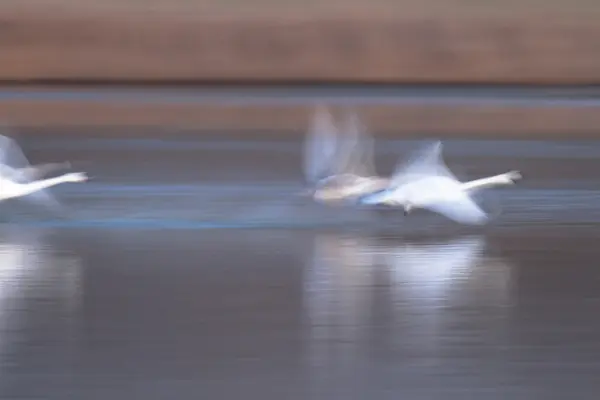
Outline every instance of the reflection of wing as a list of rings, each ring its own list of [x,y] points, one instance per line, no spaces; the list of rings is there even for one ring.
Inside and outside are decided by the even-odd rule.
[[[453,196],[453,199],[449,200],[440,199],[441,201],[432,202],[424,207],[433,211],[441,214],[457,222],[465,224],[471,224],[475,225],[482,224],[487,220],[487,216],[484,212],[468,195],[461,193],[461,195]]]
[[[472,237],[445,242],[433,243],[410,243],[390,249],[388,254],[390,267],[395,281],[400,284],[398,293],[403,295],[405,291],[409,291],[411,297],[426,305],[430,302],[446,298],[452,286],[457,284],[460,277],[469,276],[472,269],[481,255],[485,244],[484,238]]]
[[[376,176],[373,160],[374,154],[374,141],[372,137],[366,129],[355,113],[346,113],[344,129],[349,141],[349,147],[347,151],[345,168],[344,172],[358,176],[365,177]]]
[[[422,245],[413,244],[406,247],[402,250],[403,263],[421,269],[421,274],[426,276],[428,272],[439,272],[463,271],[469,268],[471,264],[481,251],[484,243],[480,238],[467,238],[450,241],[446,243],[442,243]],[[427,268],[423,268],[426,264]]]
[[[318,108],[313,119],[312,124],[308,132],[304,148],[304,171],[307,182],[314,185],[320,180],[325,178],[332,174],[332,163],[336,153],[337,139],[338,132],[331,115],[325,108]]]
[[[397,187],[406,183],[427,177],[440,176],[447,177],[453,180],[458,180],[447,167],[444,162],[442,156],[442,143],[437,141],[413,155],[409,161],[401,164],[397,167],[391,179],[391,187]]]

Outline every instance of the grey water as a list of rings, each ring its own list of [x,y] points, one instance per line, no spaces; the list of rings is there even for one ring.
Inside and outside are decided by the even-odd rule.
[[[425,212],[409,216],[329,209],[293,197],[302,187],[299,139],[278,139],[221,134],[217,137],[160,135],[108,137],[84,129],[68,134],[47,129],[23,131],[20,140],[31,162],[72,160],[74,169],[88,171],[91,182],[56,187],[52,192],[70,209],[70,219],[58,219],[26,200],[0,204],[0,397],[10,399],[162,399],[166,398],[347,399],[594,399],[600,388],[600,323],[597,315],[600,304],[600,160],[600,142],[477,140],[447,140],[444,153],[449,167],[465,180],[518,168],[526,178],[516,186],[489,192],[481,201],[495,216],[489,227],[466,228]],[[377,158],[381,174],[390,173],[398,160],[419,145],[420,141],[378,141]]]

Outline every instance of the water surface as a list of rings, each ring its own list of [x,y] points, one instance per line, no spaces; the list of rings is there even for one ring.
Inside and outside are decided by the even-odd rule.
[[[600,389],[600,324],[596,315],[600,305],[599,188],[598,142],[448,141],[447,162],[461,177],[472,178],[516,168],[527,178],[517,187],[497,190],[482,200],[497,213],[492,225],[482,228],[464,228],[433,214],[419,213],[409,217],[329,209],[291,199],[290,195],[301,188],[299,141],[272,141],[262,149],[255,140],[170,138],[140,139],[71,138],[58,136],[23,135],[24,146],[33,162],[71,160],[94,178],[89,184],[58,186],[53,192],[73,211],[71,220],[59,220],[27,203],[11,202],[0,205],[5,222],[0,228],[0,390],[1,398],[53,399],[210,398],[312,399],[507,399],[593,398]],[[398,158],[419,144],[413,141],[392,141],[378,145],[381,172],[392,169]]]

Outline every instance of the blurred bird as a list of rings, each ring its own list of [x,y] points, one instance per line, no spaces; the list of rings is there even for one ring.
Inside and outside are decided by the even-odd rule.
[[[359,204],[370,205],[383,205],[403,208],[406,215],[415,208],[421,208],[436,212],[459,223],[468,224],[484,224],[488,219],[486,214],[471,197],[474,192],[481,189],[514,184],[517,180],[521,179],[521,174],[517,171],[511,171],[507,173],[463,183],[456,178],[446,166],[442,158],[442,144],[438,141],[417,154],[413,159],[406,163],[400,165],[390,180],[387,188],[381,192],[364,196],[359,200]]]
[[[375,170],[373,161],[374,145],[373,139],[354,112],[347,111],[344,120],[341,131],[335,123],[332,116],[326,108],[318,107],[315,114],[305,142],[304,153],[304,172],[306,180],[310,187],[307,193],[316,201],[332,204],[337,204],[354,200],[367,194],[382,190],[388,185],[388,179],[378,176]]]
[[[63,183],[70,182],[84,182],[88,179],[86,174],[80,172],[64,174],[56,177],[40,180],[36,180],[51,172],[59,169],[71,167],[68,162],[31,165],[16,142],[8,136],[0,135],[0,201],[20,197],[24,197],[52,208],[57,211],[62,209],[59,204],[50,193],[44,189]]]

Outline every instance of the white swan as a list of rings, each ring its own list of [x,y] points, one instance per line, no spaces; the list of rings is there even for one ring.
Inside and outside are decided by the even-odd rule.
[[[448,169],[441,158],[442,142],[436,142],[413,160],[399,168],[391,179],[389,187],[382,192],[366,196],[359,200],[359,204],[376,205],[384,205],[396,207],[403,207],[405,214],[416,208],[428,209],[443,215],[457,222],[468,224],[483,224],[487,219],[487,215],[475,202],[471,197],[472,192],[480,189],[514,184],[516,180],[521,179],[521,175],[518,171],[514,171],[468,182],[460,182]]]
[[[53,178],[41,180],[32,180],[44,175],[53,170],[61,168],[68,167],[70,163],[54,163],[31,166],[19,147],[14,140],[4,135],[0,135],[0,201],[23,196],[34,195],[33,198],[46,204],[52,206],[57,206],[56,201],[49,194],[44,192],[44,189],[63,183],[70,182],[83,182],[88,180],[87,175],[81,172],[69,173]]]
[[[25,196],[62,183],[72,182],[71,183],[88,181],[86,173],[76,172],[74,173],[68,173],[57,177],[25,183],[21,183],[10,180],[3,176],[0,179],[0,201],[12,198]]]
[[[336,203],[355,199],[366,194],[376,192],[388,186],[388,180],[377,175],[373,163],[374,142],[354,112],[347,112],[343,127],[342,135],[328,110],[323,107],[318,107],[309,130],[305,144],[304,169],[306,179],[311,188],[310,193],[316,201],[327,203]]]

